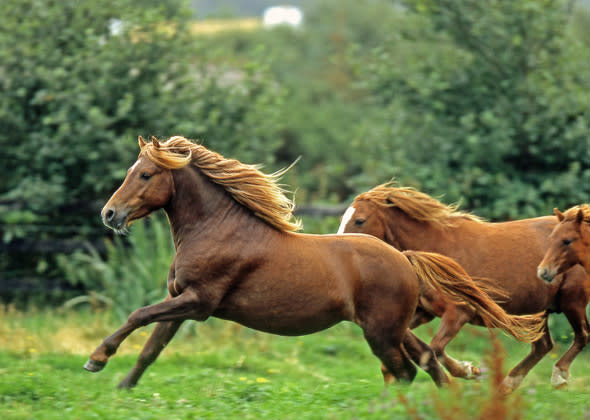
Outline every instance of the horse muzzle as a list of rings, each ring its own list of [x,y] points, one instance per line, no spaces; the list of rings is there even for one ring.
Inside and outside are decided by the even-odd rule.
[[[548,267],[539,265],[537,269],[537,276],[544,281],[549,283],[553,280],[556,275],[556,270],[550,270]]]
[[[101,214],[104,225],[118,232],[123,230],[127,227],[128,221],[129,211],[124,211],[118,210],[113,207],[105,207],[101,212]]]

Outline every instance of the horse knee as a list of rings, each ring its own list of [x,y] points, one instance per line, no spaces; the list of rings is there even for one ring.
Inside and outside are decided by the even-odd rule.
[[[581,351],[585,348],[588,343],[590,337],[586,332],[582,332],[580,333],[576,333],[573,340],[572,346],[573,346]]]
[[[145,320],[145,316],[144,316],[141,308],[139,309],[138,309],[133,312],[128,316],[127,323],[135,327],[142,326],[146,325]]]
[[[550,335],[546,334],[539,340],[533,343],[533,347],[537,352],[545,354],[552,350],[554,346],[554,343]]]
[[[432,354],[438,359],[442,358],[444,355],[444,348],[440,347],[442,346],[434,345],[431,343],[430,347],[431,347]]]
[[[431,341],[429,346],[434,355],[438,358],[439,358],[443,357],[445,350],[445,346],[443,346],[438,337],[435,336],[433,340]]]

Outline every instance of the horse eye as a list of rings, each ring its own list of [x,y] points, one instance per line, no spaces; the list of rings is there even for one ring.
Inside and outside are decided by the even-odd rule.
[[[141,172],[140,178],[144,180],[149,180],[151,177],[151,175],[145,172],[143,172],[142,174]]]
[[[365,223],[365,219],[356,219],[354,223],[355,223],[356,226],[361,226]]]
[[[572,242],[572,240],[568,239],[563,239],[562,241],[563,245],[567,246],[571,244]]]

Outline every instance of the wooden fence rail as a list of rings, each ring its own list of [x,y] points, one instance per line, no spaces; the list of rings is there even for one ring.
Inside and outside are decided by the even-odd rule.
[[[33,237],[17,238],[7,242],[0,241],[0,255],[9,260],[16,257],[15,261],[27,261],[27,256],[43,255],[48,256],[59,254],[70,254],[78,250],[85,250],[89,244],[103,255],[106,251],[105,239],[112,236],[112,232],[105,228],[102,234],[99,226],[88,239],[78,238],[74,239],[66,237],[69,232],[73,234],[78,231],[75,227],[54,225],[46,227],[41,230],[50,238],[38,239]],[[34,266],[13,267],[6,272],[0,271],[0,301],[11,301],[15,295],[21,294],[23,295],[73,291],[77,288],[58,278],[46,278],[36,274]],[[294,213],[298,217],[303,216],[315,218],[319,218],[340,216],[346,210],[346,205],[321,205],[316,204],[297,207]],[[71,213],[97,214],[101,207],[98,203],[86,202],[64,208],[64,213]],[[37,225],[24,225],[19,227],[32,231],[40,227]],[[52,234],[58,233],[60,237],[51,238]],[[5,206],[11,203],[0,203]]]

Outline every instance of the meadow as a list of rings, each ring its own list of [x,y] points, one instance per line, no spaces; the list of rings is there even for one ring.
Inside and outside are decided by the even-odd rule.
[[[108,312],[97,310],[44,310],[24,313],[4,307],[0,315],[0,409],[3,419],[188,419],[224,418],[259,419],[529,419],[590,419],[590,403],[586,397],[590,384],[589,355],[583,352],[572,365],[572,379],[568,390],[554,390],[549,383],[552,365],[567,347],[559,343],[527,377],[519,390],[504,400],[497,395],[497,382],[506,371],[528,352],[528,346],[500,335],[494,343],[485,329],[467,326],[449,347],[449,353],[461,359],[474,361],[484,367],[482,379],[474,381],[454,380],[448,388],[438,390],[426,374],[419,372],[413,384],[384,387],[377,359],[371,354],[359,328],[351,324],[340,324],[324,332],[304,337],[279,337],[253,331],[236,324],[216,319],[203,323],[187,322],[133,390],[119,390],[115,387],[132,366],[152,327],[145,327],[132,334],[102,372],[93,375],[82,368],[89,354],[101,340],[119,325]],[[422,337],[428,339],[436,323],[418,329]]]
[[[345,323],[318,334],[293,338],[270,336],[216,318],[200,324],[188,321],[133,391],[115,389],[130,369],[153,327],[141,328],[128,338],[103,372],[92,374],[81,368],[91,352],[133,310],[162,298],[172,250],[168,225],[153,217],[150,231],[137,224],[128,239],[108,241],[102,252],[85,246],[103,242],[105,231],[97,211],[121,181],[137,154],[136,135],[167,137],[176,134],[203,141],[206,146],[247,163],[262,163],[269,172],[301,159],[283,181],[297,196],[297,204],[347,204],[355,195],[392,178],[492,220],[509,220],[542,215],[588,200],[590,192],[590,154],[588,148],[589,81],[590,11],[571,2],[501,1],[485,4],[472,0],[436,2],[406,1],[403,8],[388,0],[365,2],[350,0],[310,2],[304,30],[264,29],[253,19],[196,21],[185,0],[142,2],[134,0],[48,2],[5,0],[0,18],[0,73],[5,91],[0,104],[0,150],[7,151],[0,184],[0,233],[4,246],[0,259],[2,299],[19,307],[0,306],[0,416],[4,419],[479,419],[590,419],[590,357],[586,349],[573,362],[569,390],[554,390],[550,384],[552,366],[569,346],[571,329],[562,316],[554,324],[555,348],[536,366],[513,396],[500,398],[497,381],[529,351],[529,347],[501,335],[493,342],[485,329],[466,326],[448,348],[449,354],[485,367],[480,381],[456,380],[442,391],[421,371],[412,385],[383,386],[378,360],[371,353],[358,327]],[[304,220],[308,233],[336,232],[338,220]],[[113,16],[134,25],[113,37]],[[417,331],[428,342],[437,324],[433,323]],[[71,286],[67,292],[47,290],[50,284]]]

